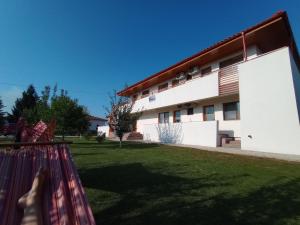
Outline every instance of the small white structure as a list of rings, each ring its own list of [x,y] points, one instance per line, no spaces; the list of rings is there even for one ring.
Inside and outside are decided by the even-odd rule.
[[[296,154],[300,155],[300,67],[300,59],[287,17],[286,12],[279,12],[270,18],[225,40],[198,53],[119,92],[120,96],[129,96],[134,103],[133,112],[142,111],[142,115],[137,122],[136,131],[142,133],[144,140],[168,143],[175,143],[216,147],[217,146],[239,146],[243,149],[279,153]]]
[[[108,121],[106,118],[98,117],[93,116],[89,115],[89,119],[88,117],[90,125],[89,128],[90,131],[94,131],[96,132],[98,131],[98,127],[102,127],[107,125],[107,121]]]

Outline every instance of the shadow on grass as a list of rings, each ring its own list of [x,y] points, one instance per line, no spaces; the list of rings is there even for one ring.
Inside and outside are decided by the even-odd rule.
[[[166,225],[193,224],[212,225],[217,224],[228,225],[239,224],[243,225],[258,224],[262,225],[281,224],[300,224],[296,219],[300,217],[300,200],[299,195],[300,179],[287,180],[278,180],[264,187],[261,187],[249,193],[239,194],[234,194],[234,191],[228,192],[228,190],[239,183],[243,179],[248,179],[250,175],[244,174],[236,176],[223,176],[216,174],[195,179],[190,179],[151,172],[141,164],[137,163],[117,165],[99,168],[92,168],[79,171],[84,186],[91,188],[117,193],[121,196],[120,200],[113,205],[94,214],[98,224],[129,224],[133,225],[138,224],[162,224]],[[96,200],[101,202],[102,199]],[[285,222],[289,219],[289,223]]]
[[[150,148],[157,148],[161,145],[153,143],[148,143],[130,142],[123,142],[122,147],[121,149],[119,146],[119,142],[115,142],[111,141],[110,142],[106,142],[98,144],[98,143],[85,142],[79,143],[75,143],[74,142],[73,147],[77,147],[81,149],[95,149],[116,150],[125,150],[132,149],[136,150],[140,149],[142,150]]]

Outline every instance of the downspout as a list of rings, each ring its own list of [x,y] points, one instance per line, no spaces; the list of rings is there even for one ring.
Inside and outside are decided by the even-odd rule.
[[[241,32],[243,44],[243,55],[244,61],[247,61],[247,50],[246,46],[245,33],[243,32]]]

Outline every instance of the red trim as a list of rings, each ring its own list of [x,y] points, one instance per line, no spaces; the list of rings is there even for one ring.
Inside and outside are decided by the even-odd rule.
[[[242,32],[243,47],[243,51],[244,61],[247,61],[247,50],[246,45],[245,34],[246,33]]]
[[[255,25],[247,29],[221,41],[203,50],[198,53],[191,56],[157,73],[147,78],[136,83],[117,93],[119,95],[124,95],[125,93],[126,92],[135,87],[161,75],[162,74],[173,69],[178,66],[187,62],[208,52],[213,50],[235,39],[240,38],[242,37],[242,33],[246,34],[247,33],[260,27],[281,17],[288,21],[287,19],[287,15],[285,11],[279,11],[271,17],[267,19],[262,22]]]

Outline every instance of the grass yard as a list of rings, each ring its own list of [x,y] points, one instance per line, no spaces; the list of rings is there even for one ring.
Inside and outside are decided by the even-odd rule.
[[[73,156],[98,224],[111,225],[134,225],[138,224],[145,225],[192,225],[196,224],[207,225],[259,225],[300,224],[300,164],[273,160],[209,152],[184,148],[173,147],[151,144],[125,143],[122,149],[118,149],[118,143],[108,142],[101,144],[91,141],[76,141],[72,146]]]

